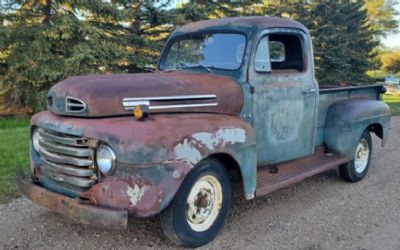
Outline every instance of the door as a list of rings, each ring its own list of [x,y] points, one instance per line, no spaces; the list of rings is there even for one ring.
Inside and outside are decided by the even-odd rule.
[[[298,30],[286,29],[269,29],[260,34],[253,56],[252,62],[249,71],[249,80],[254,89],[253,98],[253,125],[256,132],[258,161],[259,165],[281,162],[298,158],[312,154],[314,149],[316,127],[317,89],[311,56],[312,50],[308,35]]]

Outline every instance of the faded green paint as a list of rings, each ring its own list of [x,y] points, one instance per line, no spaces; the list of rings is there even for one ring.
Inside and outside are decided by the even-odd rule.
[[[254,112],[253,124],[257,137],[257,152],[258,164],[262,165],[280,162],[298,158],[311,154],[314,149],[315,125],[318,93],[317,92],[318,86],[314,78],[314,73],[312,57],[312,48],[308,33],[297,29],[279,28],[274,28],[260,31],[256,39],[255,46],[264,37],[270,34],[291,34],[300,37],[303,45],[304,53],[303,52],[306,67],[303,72],[293,73],[257,73],[254,66],[256,48],[253,48],[253,54],[250,63],[249,74],[250,84],[254,87],[255,91],[253,98],[253,108]],[[309,90],[315,90],[308,93]]]
[[[390,125],[390,109],[385,103],[376,100],[358,99],[350,99],[352,100],[339,101],[331,105],[327,113],[326,121],[324,131],[324,142],[330,150],[345,155],[350,159],[353,159],[358,142],[364,130],[369,130],[376,133],[382,140],[382,144],[386,141]]]

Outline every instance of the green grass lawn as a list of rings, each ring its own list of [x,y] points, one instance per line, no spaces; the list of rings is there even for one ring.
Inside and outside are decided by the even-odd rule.
[[[385,94],[384,96],[383,94],[383,100],[389,105],[391,109],[392,115],[396,116],[400,115],[400,95],[389,95]]]
[[[0,203],[5,202],[11,198],[18,196],[18,192],[15,186],[15,173],[18,168],[22,168],[26,170],[29,168],[29,119],[7,118],[0,118]]]

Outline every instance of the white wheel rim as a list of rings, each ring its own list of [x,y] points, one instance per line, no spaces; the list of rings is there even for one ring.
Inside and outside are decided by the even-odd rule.
[[[369,159],[369,155],[370,151],[368,143],[366,139],[362,138],[359,143],[356,150],[355,159],[354,161],[355,167],[356,172],[359,173],[359,174],[364,172],[368,164]]]
[[[205,175],[198,179],[192,188],[188,196],[187,200],[186,219],[189,225],[194,231],[201,232],[208,230],[213,224],[220,212],[222,205],[222,201],[223,197],[221,184],[216,177],[209,175]]]

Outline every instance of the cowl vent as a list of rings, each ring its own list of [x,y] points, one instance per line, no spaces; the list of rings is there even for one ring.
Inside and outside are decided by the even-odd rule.
[[[81,100],[77,98],[71,97],[66,97],[66,112],[69,113],[81,113],[85,111],[86,109],[86,104]]]

